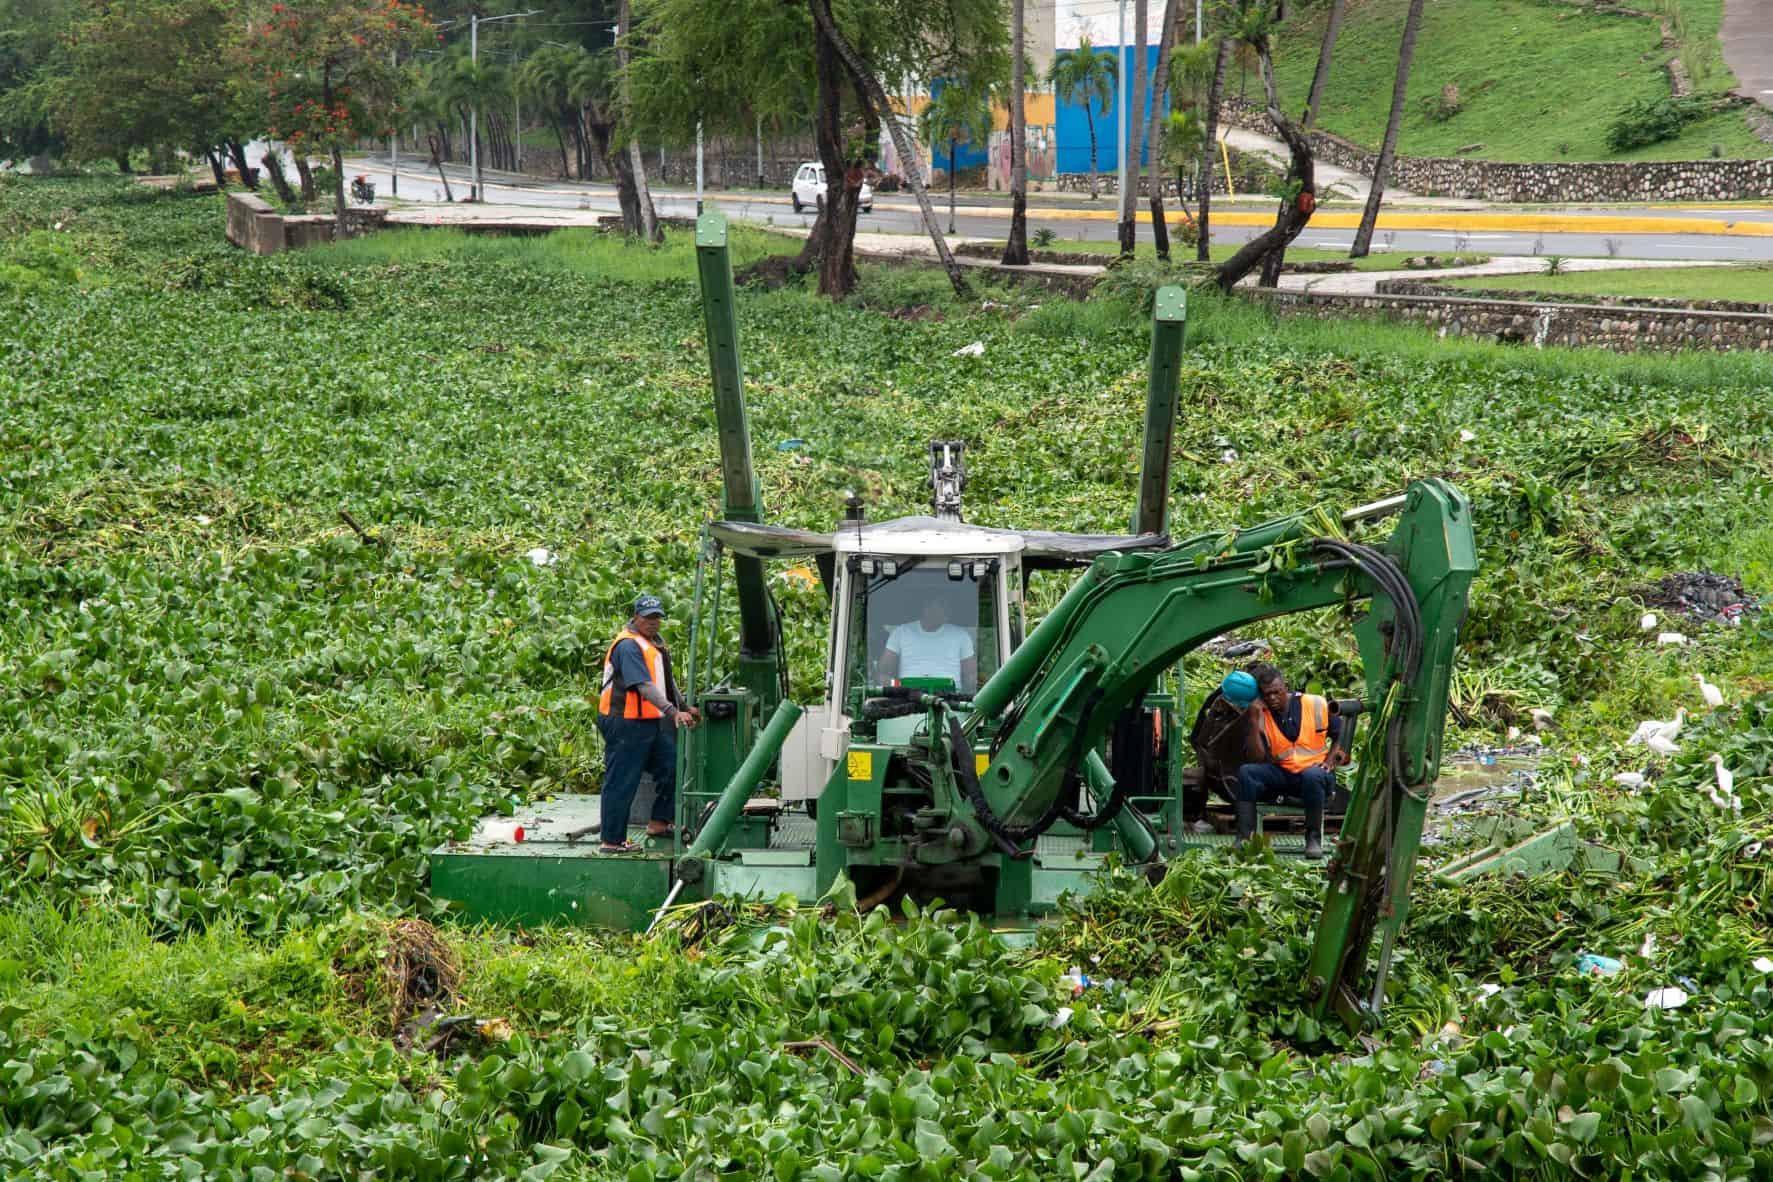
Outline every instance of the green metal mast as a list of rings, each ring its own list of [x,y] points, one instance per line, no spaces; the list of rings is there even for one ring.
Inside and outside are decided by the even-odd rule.
[[[1181,287],[1166,286],[1156,293],[1149,363],[1148,398],[1144,424],[1144,444],[1137,505],[1132,524],[1134,532],[1156,534],[1166,532],[1173,442],[1178,412],[1180,363],[1184,347],[1187,296]]]
[[[696,250],[710,367],[714,388],[723,485],[722,516],[728,521],[762,523],[763,505],[754,470],[739,351],[735,298],[724,214],[712,210],[697,217]],[[760,716],[767,716],[779,700],[783,656],[761,559],[735,554],[734,566],[740,617],[738,683],[760,699]]]

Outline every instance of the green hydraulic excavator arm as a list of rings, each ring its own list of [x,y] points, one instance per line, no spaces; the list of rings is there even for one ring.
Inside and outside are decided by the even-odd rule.
[[[1119,711],[1141,695],[1154,677],[1215,635],[1273,616],[1371,599],[1355,629],[1367,676],[1364,704],[1374,719],[1334,853],[1306,991],[1319,1016],[1333,1010],[1355,1027],[1375,1020],[1394,939],[1403,920],[1430,787],[1436,775],[1457,637],[1476,563],[1469,504],[1452,486],[1424,479],[1392,502],[1368,507],[1367,515],[1398,511],[1396,527],[1382,547],[1368,547],[1342,539],[1340,523],[1324,512],[1280,519],[1244,532],[1200,536],[1163,550],[1101,556],[980,692],[959,727],[968,735],[995,721],[999,737],[984,775],[969,790],[975,821],[999,850],[1029,850],[1038,834],[1059,818],[1088,825],[1104,822],[1121,807],[1118,789],[1102,800],[1100,771],[1091,760]],[[1097,813],[1080,817],[1073,805],[1079,775],[1090,781]],[[1375,934],[1383,941],[1374,981],[1365,994],[1359,991]]]
[[[754,469],[739,351],[734,285],[727,243],[727,223],[723,214],[712,210],[699,216],[696,223],[696,254],[716,412],[723,487],[722,517],[729,521],[762,523],[764,510]],[[761,716],[768,716],[780,698],[784,656],[762,562],[757,557],[733,556],[740,621],[738,683],[758,696]]]

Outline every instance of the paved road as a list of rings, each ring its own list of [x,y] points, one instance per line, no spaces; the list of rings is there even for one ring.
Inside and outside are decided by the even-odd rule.
[[[1773,237],[1718,237],[1705,234],[1629,234],[1411,229],[1379,232],[1375,248],[1410,253],[1469,251],[1490,254],[1620,258],[1773,261]],[[611,187],[564,182],[529,182],[516,186],[488,180],[487,200],[505,204],[618,212],[615,194]],[[812,213],[795,214],[779,195],[722,195],[721,206],[732,217],[756,223],[783,226],[810,226]],[[1046,225],[1063,239],[1112,242],[1117,232],[1114,220],[1079,219],[1076,208],[1048,210],[1036,207],[1029,210],[1030,228]],[[968,237],[1002,238],[1007,225],[1007,210],[996,206],[962,205],[954,223],[955,232]],[[915,212],[884,208],[889,202],[884,198],[873,213],[860,216],[859,230],[882,233],[922,233],[921,221]],[[398,193],[404,200],[439,201],[443,194],[434,174],[425,180],[402,169]],[[1308,229],[1297,242],[1302,246],[1345,250],[1352,244],[1352,229]],[[1721,211],[1654,211],[1656,216],[1773,221],[1773,209]],[[691,216],[695,212],[693,194],[655,190],[655,205],[663,216]],[[1261,227],[1220,225],[1215,226],[1215,241],[1237,243],[1260,234]],[[374,178],[379,194],[392,192],[388,169],[360,160],[349,167]],[[1642,217],[1644,210],[1595,210],[1596,216]],[[458,200],[468,191],[452,167],[450,183]],[[946,201],[937,200],[938,213],[947,229]],[[1149,226],[1139,226],[1139,240],[1149,242]],[[896,197],[889,204],[910,204],[909,197]]]
[[[1768,108],[1773,108],[1773,0],[1725,0],[1725,14],[1721,32],[1724,59],[1740,83],[1738,93],[1757,100]]]

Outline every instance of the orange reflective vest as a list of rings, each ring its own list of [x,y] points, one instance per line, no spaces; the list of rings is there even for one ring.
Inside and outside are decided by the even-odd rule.
[[[1302,693],[1299,731],[1296,739],[1287,739],[1271,712],[1264,706],[1262,713],[1264,734],[1272,762],[1289,772],[1297,773],[1325,762],[1329,752],[1329,713],[1326,698]]]
[[[645,637],[625,627],[618,635],[607,650],[602,674],[599,713],[605,716],[612,716],[612,701],[617,675],[613,658],[616,646],[624,640],[632,640],[638,645],[648,670],[649,678],[663,697],[668,695],[664,656],[660,649]],[[662,717],[662,711],[642,697],[635,686],[624,686],[621,716],[628,719],[657,719]]]

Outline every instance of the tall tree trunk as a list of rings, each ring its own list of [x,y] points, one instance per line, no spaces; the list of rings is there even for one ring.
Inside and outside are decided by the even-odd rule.
[[[1159,50],[1152,87],[1153,92],[1147,136],[1151,161],[1149,196],[1154,244],[1157,258],[1167,261],[1171,255],[1163,198],[1164,173],[1162,168],[1164,113],[1172,48],[1178,32],[1177,25],[1179,17],[1177,0],[1166,0],[1160,34]],[[1178,187],[1178,201],[1182,202],[1182,189]]]
[[[1308,128],[1316,125],[1321,102],[1330,72],[1333,52],[1346,8],[1346,0],[1330,0],[1330,8],[1320,52],[1309,94],[1305,124]]]
[[[1025,88],[1025,0],[1011,0],[1011,49],[1012,55],[1009,124],[1011,163],[1010,187],[1011,191],[1012,217],[1002,261],[1003,265],[1025,266],[1029,263],[1026,208],[1027,182]]]
[[[244,147],[237,139],[230,139],[225,142],[227,150],[234,163],[242,183],[247,189],[256,191],[258,184],[258,170],[249,166]]]
[[[837,49],[822,23],[815,21],[815,76],[817,96],[814,118],[815,143],[827,182],[825,197],[817,203],[818,213],[808,244],[818,265],[818,293],[835,300],[850,294],[856,283],[853,242],[857,203],[847,182],[848,165],[843,153],[844,123],[842,112],[845,70]]]
[[[561,179],[565,180],[573,178],[572,163],[569,158],[563,120],[555,116],[552,120],[553,127],[556,132],[561,161]]]
[[[1095,132],[1090,100],[1087,96],[1084,105],[1090,146],[1089,159],[1089,181],[1090,197],[1093,202],[1099,196],[1097,162],[1097,141]]]
[[[336,226],[335,237],[341,239],[348,236],[346,188],[342,167],[342,151],[335,145],[331,150],[336,218]]]
[[[1267,101],[1267,113],[1290,152],[1289,179],[1299,182],[1299,194],[1284,203],[1273,227],[1235,253],[1217,272],[1217,281],[1222,290],[1230,292],[1240,280],[1258,265],[1262,267],[1261,286],[1276,287],[1287,247],[1306,227],[1315,208],[1315,169],[1310,142],[1303,131],[1284,115],[1279,106],[1268,37],[1262,36],[1255,41],[1259,70]]]
[[[1229,37],[1222,37],[1218,43],[1214,70],[1207,98],[1198,195],[1199,214],[1197,250],[1197,261],[1210,262],[1210,208],[1219,112],[1223,94],[1223,86],[1233,47]]]
[[[1120,194],[1121,212],[1119,227],[1120,254],[1124,258],[1131,258],[1135,252],[1139,181],[1141,177],[1145,122],[1146,63],[1148,11],[1147,0],[1134,0],[1134,48],[1131,65],[1134,72],[1131,107],[1124,117],[1124,123],[1130,134],[1130,143],[1122,145],[1128,155],[1125,172],[1128,178],[1125,191]]]
[[[296,194],[291,188],[282,168],[281,147],[273,141],[261,159],[261,166],[268,177],[280,200],[287,206],[294,206],[297,202]]]
[[[867,96],[876,116],[887,128],[892,137],[897,155],[903,160],[916,164],[915,147],[900,120],[893,117],[891,106],[878,79],[856,52],[835,22],[829,0],[809,0],[815,19],[836,50],[858,88]],[[908,167],[906,171],[928,233],[958,298],[970,298],[971,290],[940,229],[922,177],[917,167]]]
[[[212,174],[218,191],[225,191],[227,182],[226,173],[226,161],[220,150],[212,147],[205,152],[206,159],[212,170]]]
[[[316,191],[311,167],[306,158],[305,153],[297,152],[294,156],[294,163],[298,176],[300,191],[300,199],[304,204],[316,200]]]
[[[1369,197],[1350,254],[1351,258],[1362,258],[1368,255],[1382,202],[1387,175],[1393,162],[1405,103],[1414,50],[1425,0],[1411,0],[1405,21],[1390,113],[1378,160],[1375,166]]]
[[[443,158],[439,136],[434,134],[428,134],[427,138],[431,157],[430,164],[437,169],[444,194],[445,203],[453,203],[454,199],[447,174],[443,164]]]
[[[117,165],[120,174],[124,176],[128,176],[132,175],[128,153],[126,150],[115,153],[114,160]]]
[[[617,41],[618,63],[622,78],[620,83],[621,113],[629,133],[627,151],[640,221],[638,227],[630,227],[624,214],[625,228],[630,234],[639,233],[649,242],[662,242],[662,233],[651,196],[638,137],[633,134],[634,126],[631,101],[627,81],[630,58],[628,39],[632,33],[630,0],[618,0],[618,27],[621,33]]]
[[[638,190],[634,180],[631,154],[625,149],[612,149],[615,130],[614,123],[593,120],[589,125],[590,133],[596,145],[596,151],[615,180],[619,205],[625,233],[635,237],[643,221]]]

